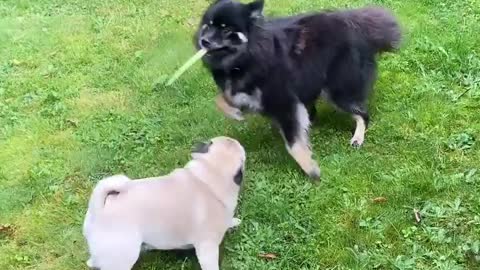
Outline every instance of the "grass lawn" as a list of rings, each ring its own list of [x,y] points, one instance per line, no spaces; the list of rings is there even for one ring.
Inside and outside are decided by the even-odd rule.
[[[227,135],[239,139],[248,152],[246,180],[238,210],[243,225],[226,237],[222,269],[480,269],[480,35],[480,5],[478,0],[379,0],[374,2],[394,9],[404,26],[405,42],[400,53],[381,56],[379,77],[371,104],[372,120],[365,146],[357,151],[348,145],[353,124],[349,116],[339,113],[319,102],[319,117],[312,131],[313,149],[323,171],[322,184],[313,186],[285,150],[280,136],[262,117],[252,116],[240,123],[225,119],[214,107],[215,86],[207,72],[198,64],[190,70],[172,87],[152,87],[156,80],[165,78],[194,53],[191,35],[208,0],[135,0],[1,0],[0,5],[0,269],[54,269],[69,270],[86,269],[87,249],[80,231],[92,186],[102,177],[116,173],[125,173],[133,178],[161,175],[187,163],[192,143],[219,135]],[[266,0],[267,15],[283,15],[326,8],[362,6],[373,2],[350,0]],[[135,269],[197,269],[195,259],[170,252],[153,252],[142,256]],[[277,258],[269,260],[258,257],[262,253],[273,253]],[[418,209],[422,222],[415,222],[414,209]]]

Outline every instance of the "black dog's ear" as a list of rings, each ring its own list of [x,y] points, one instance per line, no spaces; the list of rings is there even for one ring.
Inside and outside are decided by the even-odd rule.
[[[249,11],[251,19],[252,18],[258,18],[263,17],[264,0],[257,0],[246,5]]]
[[[192,153],[208,153],[209,149],[210,145],[211,147],[212,142],[211,141],[207,143],[203,142],[196,144],[193,150],[192,149]]]

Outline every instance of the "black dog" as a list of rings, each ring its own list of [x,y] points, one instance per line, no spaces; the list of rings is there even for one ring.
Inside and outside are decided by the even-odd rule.
[[[210,71],[221,92],[216,99],[217,106],[228,116],[241,121],[243,111],[256,112],[268,116],[278,125],[285,140],[288,151],[307,174],[314,178],[320,178],[320,169],[313,159],[309,143],[308,128],[316,113],[315,104],[317,98],[322,97],[340,109],[351,114],[356,122],[356,129],[350,144],[356,147],[362,145],[369,118],[366,103],[375,80],[376,68],[375,54],[396,49],[399,45],[401,38],[400,28],[396,20],[388,11],[381,8],[373,7],[343,11],[331,11],[274,19],[265,19],[262,14],[264,1],[260,0],[247,4],[229,0],[218,0],[208,8],[204,15],[199,29],[195,36],[196,49],[207,49],[208,53],[203,57],[203,62]]]

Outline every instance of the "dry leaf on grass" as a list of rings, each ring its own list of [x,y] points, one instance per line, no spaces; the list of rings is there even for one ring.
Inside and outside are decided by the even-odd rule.
[[[8,224],[0,224],[0,235],[2,235],[2,234],[7,236],[11,236],[14,232],[14,227],[12,225]]]
[[[420,213],[418,209],[414,209],[413,212],[414,210],[414,214],[416,223],[420,223],[421,221],[421,217]]]
[[[262,258],[270,260],[276,259],[279,257],[276,254],[272,253],[265,253],[257,255]]]
[[[196,26],[198,23],[196,18],[191,18],[186,21],[186,22],[188,26]]]
[[[384,197],[377,197],[373,199],[373,202],[376,203],[383,203],[387,202],[387,199]]]
[[[67,119],[66,122],[70,125],[74,127],[78,127],[78,120],[74,119]]]
[[[12,65],[17,66],[24,64],[23,63],[23,62],[16,59],[13,59],[11,62]]]

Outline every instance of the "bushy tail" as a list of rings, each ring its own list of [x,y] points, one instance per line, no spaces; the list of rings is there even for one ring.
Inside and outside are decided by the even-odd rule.
[[[123,175],[116,175],[109,177],[105,178],[98,182],[94,189],[90,198],[89,205],[89,210],[90,214],[94,216],[97,213],[102,210],[105,204],[106,197],[110,194],[108,193],[116,192],[120,193],[125,190],[127,184],[130,180],[127,176]]]
[[[400,47],[402,36],[401,29],[395,17],[389,10],[379,7],[367,7],[343,12],[350,25],[363,33],[372,46],[377,49],[378,52],[384,52],[396,50]]]

